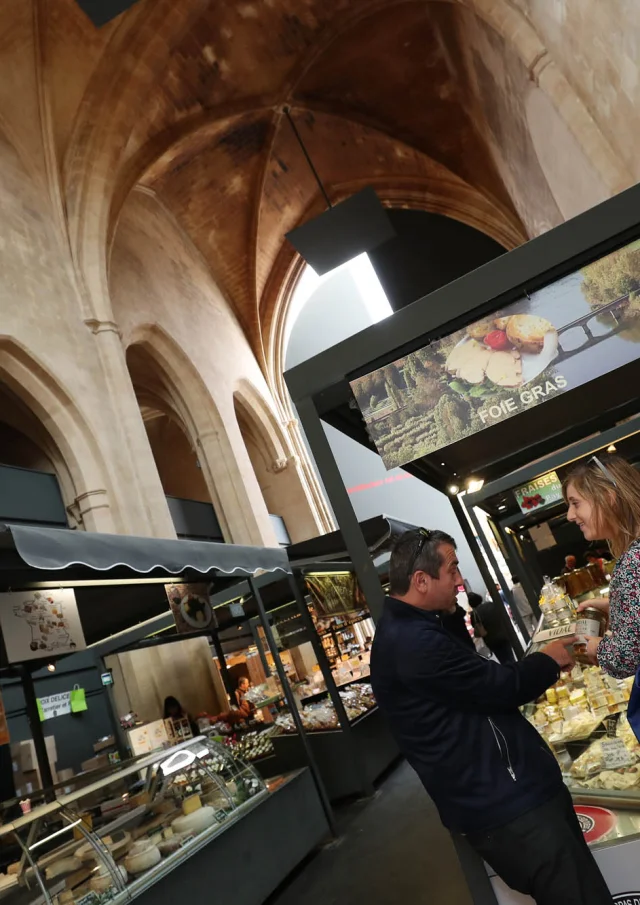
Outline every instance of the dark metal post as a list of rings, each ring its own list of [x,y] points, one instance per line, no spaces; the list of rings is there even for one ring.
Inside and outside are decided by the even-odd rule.
[[[471,506],[466,508],[478,538],[484,549],[498,581],[505,595],[506,600],[510,599],[510,590],[506,584],[492,550],[486,538],[484,538],[480,524]],[[511,644],[517,655],[521,657],[524,651],[520,640],[515,631],[497,588],[494,580],[491,580],[488,589],[494,601],[498,607]],[[513,607],[513,612],[515,617],[517,608]]]
[[[472,848],[464,837],[456,834],[451,834],[454,846],[473,901],[473,905],[499,905],[482,858]]]
[[[226,690],[231,703],[235,705],[235,687],[230,673],[227,666],[222,646],[217,629],[213,629],[211,633],[212,643],[218,659],[219,668],[223,684]]]
[[[350,733],[351,727],[347,714],[341,699],[325,652],[308,609],[301,586],[303,580],[299,573],[295,575],[289,575],[288,579],[291,589],[294,594],[302,620],[306,629],[326,685],[328,693],[335,707],[339,722],[344,731]]]
[[[112,686],[103,686],[102,691],[106,698],[108,715],[117,750],[121,761],[127,760],[128,750],[124,736],[123,730],[117,714],[114,691]],[[107,669],[106,665],[102,656],[94,655],[94,667],[99,675]]]
[[[256,602],[267,640],[273,656],[276,668],[283,691],[303,747],[321,802],[331,832],[333,836],[337,835],[333,811],[319,770],[298,710],[297,703],[287,677],[258,586],[254,579],[250,576],[249,583],[253,595]]]
[[[466,516],[462,505],[457,496],[450,497],[450,501],[464,535],[470,548],[475,561],[482,578],[488,590],[490,590],[494,582],[477,540]]]
[[[361,589],[373,621],[377,622],[382,614],[384,599],[384,593],[360,525],[359,523],[312,398],[306,397],[297,402],[297,410],[319,472],[335,514]]]
[[[271,674],[271,669],[266,657],[266,656],[258,630],[257,630],[259,622],[258,618],[252,618],[249,623],[253,638],[266,676],[269,677]]]
[[[45,795],[46,800],[54,800],[55,794],[52,789],[54,783],[48,756],[42,725],[38,710],[35,688],[32,673],[22,664],[19,668],[21,676],[26,712],[34,744],[36,758]]]
[[[514,570],[512,574],[519,579],[526,594],[535,616],[540,618],[540,611],[538,601],[538,593],[530,575],[528,564],[523,556],[521,556],[511,534],[507,531],[498,522],[498,527],[501,532],[506,547],[514,564]]]

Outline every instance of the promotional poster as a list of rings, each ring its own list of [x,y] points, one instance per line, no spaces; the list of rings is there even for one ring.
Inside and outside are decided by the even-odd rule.
[[[178,634],[187,634],[206,630],[215,627],[215,616],[212,609],[209,596],[209,585],[204,583],[190,583],[166,585],[166,592],[173,614]]]
[[[0,593],[0,621],[8,658],[12,663],[55,655],[61,655],[85,649],[86,645],[73,589],[54,589],[56,590]]]
[[[388,469],[402,465],[443,448],[585,384],[640,358],[640,241],[635,242],[471,325],[350,383],[374,444]]]

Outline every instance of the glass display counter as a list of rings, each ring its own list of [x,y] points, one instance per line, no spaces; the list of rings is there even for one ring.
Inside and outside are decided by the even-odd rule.
[[[582,829],[613,895],[613,901],[622,905],[640,905],[640,744],[633,733],[626,718],[626,709],[634,678],[618,680],[606,675],[599,667],[578,665],[570,673],[566,674],[537,701],[524,707],[522,712],[547,742],[559,763],[566,784],[570,790]],[[510,891],[496,876],[491,878],[499,905],[514,905],[533,901]],[[535,637],[528,653],[538,651],[548,639],[543,629]],[[569,634],[573,626],[567,626],[559,634]]]
[[[123,903],[147,895],[148,903],[175,900],[177,893],[202,893],[202,879],[194,866],[200,852],[216,841],[206,860],[211,867],[210,890],[233,889],[234,877],[216,877],[216,871],[232,859],[221,842],[234,827],[243,829],[243,850],[259,843],[251,837],[256,828],[248,818],[265,804],[292,807],[305,843],[283,858],[290,871],[322,838],[328,827],[307,770],[266,783],[250,765],[233,756],[228,747],[202,737],[138,760],[77,791],[47,803],[0,827],[0,897],[6,905],[96,905],[106,902]],[[245,895],[240,901],[258,904],[287,874],[275,876],[273,864],[267,864],[262,878],[259,868],[244,879]],[[281,793],[290,785],[298,786],[293,796]],[[274,813],[261,817],[260,824],[274,820]],[[287,847],[290,841],[282,837],[278,842]],[[239,851],[237,840],[229,844]]]

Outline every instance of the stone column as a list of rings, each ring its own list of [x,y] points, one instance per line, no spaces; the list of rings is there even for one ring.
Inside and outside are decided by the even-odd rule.
[[[108,421],[112,429],[111,440],[106,458],[110,470],[114,497],[111,502],[114,530],[122,533],[142,536],[175,537],[175,531],[146,433],[138,404],[128,370],[120,333],[116,324],[111,321],[91,320],[84,321],[95,337],[96,355],[100,361],[109,407],[103,414],[104,421]],[[79,502],[85,526],[101,524],[98,490],[82,496],[89,498]]]

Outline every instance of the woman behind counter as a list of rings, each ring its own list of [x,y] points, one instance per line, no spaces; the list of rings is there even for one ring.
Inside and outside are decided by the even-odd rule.
[[[563,493],[568,506],[567,518],[581,529],[586,541],[607,540],[612,554],[617,562],[610,584],[609,599],[589,600],[579,606],[579,611],[589,606],[602,610],[609,618],[609,632],[602,638],[588,638],[586,655],[590,662],[599,664],[605,672],[619,679],[634,675],[640,664],[640,475],[633,466],[619,456],[593,457],[586,463],[578,465],[563,482]]]

